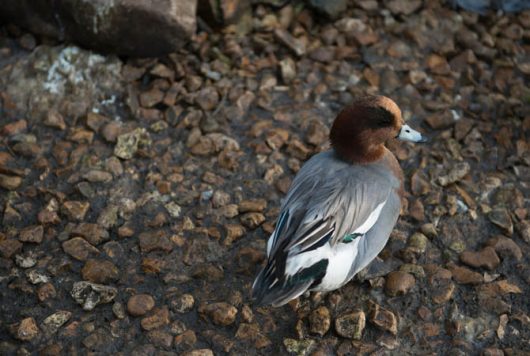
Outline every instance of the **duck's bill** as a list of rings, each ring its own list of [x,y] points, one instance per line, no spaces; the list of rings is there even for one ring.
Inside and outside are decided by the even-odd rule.
[[[408,125],[404,124],[401,129],[397,137],[399,140],[413,142],[417,142],[421,143],[423,142],[427,142],[427,138],[417,131],[413,129]]]

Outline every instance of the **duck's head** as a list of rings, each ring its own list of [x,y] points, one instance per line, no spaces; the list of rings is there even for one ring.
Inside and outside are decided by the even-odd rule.
[[[366,96],[357,100],[352,104],[344,108],[337,116],[332,126],[330,133],[331,144],[341,159],[354,163],[368,163],[379,159],[384,153],[384,143],[395,138],[406,141],[417,142],[425,142],[426,138],[406,124],[402,118],[401,111],[394,101],[384,96]]]

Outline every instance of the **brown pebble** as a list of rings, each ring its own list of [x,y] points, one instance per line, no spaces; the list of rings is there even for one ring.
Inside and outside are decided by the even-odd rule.
[[[18,253],[22,248],[23,244],[17,240],[12,239],[8,239],[6,240],[1,240],[0,243],[0,253],[3,257],[7,258],[11,258],[14,254]]]
[[[202,305],[199,309],[199,313],[209,316],[215,324],[224,326],[232,324],[235,320],[236,316],[238,312],[237,308],[227,303],[223,302],[220,302],[207,305]]]
[[[448,268],[451,272],[454,280],[460,284],[478,284],[483,283],[483,276],[479,273],[473,271],[465,267],[458,266],[453,263],[448,264]]]
[[[42,242],[44,231],[43,227],[40,225],[35,225],[37,226],[32,226],[25,228],[21,230],[19,236],[19,240],[23,242],[29,242],[36,243],[38,244]]]
[[[127,309],[129,313],[134,316],[140,316],[144,315],[151,310],[152,310],[155,305],[155,302],[152,296],[147,294],[138,294],[133,296],[128,300],[127,305]]]
[[[2,174],[0,174],[0,187],[10,191],[17,189],[22,183],[22,178],[17,176],[8,175]]]
[[[386,279],[385,288],[386,293],[390,296],[403,295],[405,294],[415,285],[416,281],[413,275],[409,273],[401,271],[393,271],[387,275]]]
[[[96,283],[105,284],[112,281],[116,281],[119,277],[119,271],[117,267],[110,261],[102,260],[88,259],[81,271],[82,277],[85,280]]]
[[[384,331],[387,331],[394,335],[397,335],[397,319],[394,313],[382,307],[375,303],[371,302],[370,305],[370,322],[372,323],[380,329]]]
[[[39,329],[36,323],[34,318],[29,317],[22,320],[15,328],[15,337],[22,341],[29,341],[36,337],[39,333]]]
[[[62,243],[62,246],[64,251],[71,256],[78,260],[83,261],[87,260],[91,255],[98,255],[100,251],[96,248],[90,244],[84,239],[81,237],[75,237]]]
[[[488,245],[494,248],[496,252],[504,258],[509,258],[509,257],[513,258],[518,261],[522,260],[523,255],[520,247],[516,243],[515,241],[507,237],[500,235],[494,237],[487,241],[487,245]]]
[[[310,332],[316,334],[323,336],[329,330],[331,323],[331,319],[329,310],[326,306],[321,306],[312,312],[309,317]]]
[[[477,268],[483,267],[493,271],[500,263],[500,260],[495,251],[493,247],[487,246],[478,252],[470,251],[465,251],[460,254],[460,260],[469,266]]]
[[[156,310],[151,316],[145,317],[141,320],[141,327],[147,331],[159,328],[166,325],[170,324],[169,312],[167,306],[165,306]]]
[[[362,311],[357,311],[350,313],[344,314],[336,318],[335,323],[335,330],[341,337],[348,338],[356,340],[360,340],[364,329],[366,324],[366,314]]]

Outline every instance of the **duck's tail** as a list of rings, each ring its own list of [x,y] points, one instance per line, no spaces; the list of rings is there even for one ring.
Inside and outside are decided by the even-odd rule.
[[[314,285],[319,283],[325,274],[328,263],[328,259],[320,261],[309,267],[303,269],[291,276],[285,277],[285,275],[278,276],[278,272],[275,267],[274,263],[268,262],[266,266],[262,269],[256,278],[252,287],[252,297],[256,306],[271,305],[275,307],[281,306],[296,298],[308,290]]]

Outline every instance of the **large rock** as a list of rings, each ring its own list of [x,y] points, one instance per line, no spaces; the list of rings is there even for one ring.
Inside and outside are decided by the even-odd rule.
[[[62,46],[53,47],[42,45],[33,50],[28,56],[22,57],[12,65],[0,69],[0,85],[16,107],[5,111],[7,116],[14,118],[21,116],[25,117],[29,125],[39,124],[49,116],[50,110],[63,116],[67,121],[84,116],[92,110],[107,111],[112,108],[108,103],[113,102],[112,98],[124,96],[124,87],[121,74],[122,63],[116,56],[102,56],[86,50],[73,46],[66,47]],[[0,2],[0,19],[3,14],[2,9],[4,2]]]
[[[63,40],[76,42],[85,47],[108,53],[145,57],[158,56],[173,52],[182,46],[196,31],[196,16],[197,0],[63,0],[59,1],[41,0],[6,0],[0,2],[0,21],[13,22],[34,32]]]

